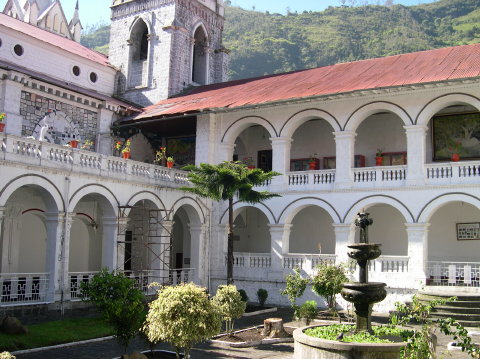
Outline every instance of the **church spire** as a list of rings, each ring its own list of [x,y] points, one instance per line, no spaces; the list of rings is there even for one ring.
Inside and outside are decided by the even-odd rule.
[[[70,31],[72,34],[73,38],[76,42],[80,42],[82,26],[80,21],[79,12],[79,0],[77,0],[73,16],[71,20],[69,25]]]

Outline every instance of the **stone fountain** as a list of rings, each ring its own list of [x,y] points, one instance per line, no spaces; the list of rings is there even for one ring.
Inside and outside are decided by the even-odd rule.
[[[369,243],[368,238],[368,226],[372,225],[373,220],[368,217],[369,213],[359,213],[358,217],[355,221],[355,225],[360,228],[360,242],[348,246],[351,250],[347,253],[349,257],[357,261],[359,268],[359,282],[355,282],[345,283],[341,293],[342,297],[349,302],[354,304],[356,316],[356,332],[366,331],[372,333],[371,320],[372,307],[374,303],[381,302],[386,296],[385,283],[373,282],[368,282],[368,261],[378,258],[381,255],[380,244]]]

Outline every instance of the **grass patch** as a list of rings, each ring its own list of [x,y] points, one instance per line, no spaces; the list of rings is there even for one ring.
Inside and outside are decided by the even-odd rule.
[[[307,329],[304,334],[314,337],[329,340],[337,340],[338,336],[343,332],[343,337],[340,341],[344,342],[367,343],[391,343],[401,341],[405,341],[413,335],[413,331],[395,327],[385,326],[373,326],[374,335],[367,333],[353,333],[354,327],[353,325],[349,325],[335,324],[336,325],[321,326],[313,328]]]
[[[68,319],[49,322],[27,326],[28,328],[28,334],[24,335],[11,335],[0,333],[0,352],[5,351],[13,351],[53,345],[96,338],[112,335],[113,332],[110,326],[101,318],[79,318],[75,319]]]

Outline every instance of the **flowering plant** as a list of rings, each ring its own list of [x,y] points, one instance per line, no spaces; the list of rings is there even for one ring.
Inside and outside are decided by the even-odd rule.
[[[131,140],[129,138],[125,143],[125,144],[121,152],[123,153],[127,152],[131,152],[130,151]]]
[[[156,151],[155,158],[155,163],[158,164],[162,161],[162,160],[167,158],[166,153],[166,147],[160,147],[159,150]]]
[[[459,141],[450,140],[449,143],[449,151],[453,154],[459,154],[459,153],[462,148],[462,143]]]
[[[0,113],[0,123],[4,121],[6,117],[6,114],[4,113]]]
[[[253,158],[251,157],[244,157],[243,159],[243,163],[248,166],[253,166],[254,164]]]
[[[170,156],[166,158],[166,161],[172,163],[174,163],[174,158],[171,156]]]
[[[376,157],[383,157],[383,149],[377,148],[376,153]]]
[[[114,144],[114,149],[116,150],[120,150],[122,147],[122,142],[120,141],[116,141]]]
[[[93,147],[94,143],[93,141],[87,140],[81,145],[81,149],[89,150]]]
[[[317,159],[318,154],[316,153],[312,154],[314,155],[310,155],[309,160],[309,162],[315,162]]]

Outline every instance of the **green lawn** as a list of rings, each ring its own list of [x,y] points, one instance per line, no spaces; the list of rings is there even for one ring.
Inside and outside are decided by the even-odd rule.
[[[13,351],[32,348],[54,345],[64,343],[84,340],[112,335],[112,329],[105,322],[102,318],[80,318],[76,319],[66,319],[28,326],[28,335],[8,335],[0,332],[0,352],[5,351]]]

